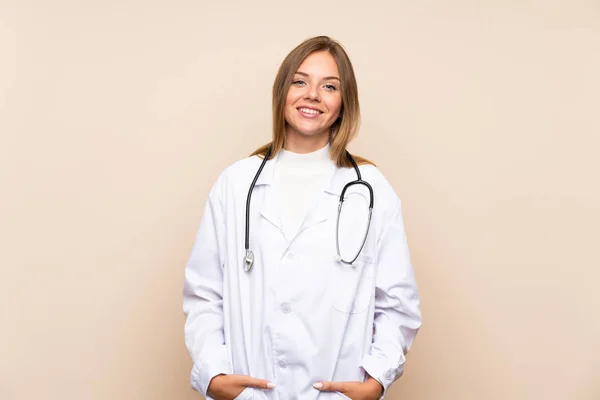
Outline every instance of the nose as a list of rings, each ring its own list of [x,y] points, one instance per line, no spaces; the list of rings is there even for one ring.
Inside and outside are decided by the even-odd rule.
[[[305,99],[320,102],[321,99],[319,90],[318,85],[307,85],[307,87],[305,95]]]

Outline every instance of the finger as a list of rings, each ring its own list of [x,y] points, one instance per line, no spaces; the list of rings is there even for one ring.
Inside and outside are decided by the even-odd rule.
[[[259,379],[248,376],[245,376],[240,383],[246,387],[250,387],[262,389],[271,389],[277,386],[273,383],[267,380]]]
[[[321,391],[332,392],[334,392],[332,391],[344,393],[346,389],[346,382],[337,382],[321,381],[323,382],[318,382],[314,384],[313,383],[313,387]]]

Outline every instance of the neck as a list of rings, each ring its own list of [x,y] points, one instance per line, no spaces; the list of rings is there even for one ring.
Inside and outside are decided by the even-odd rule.
[[[304,154],[313,152],[323,148],[329,143],[329,133],[327,130],[321,134],[311,135],[304,135],[289,130],[286,134],[286,138],[284,146],[284,149],[291,152],[299,154]]]

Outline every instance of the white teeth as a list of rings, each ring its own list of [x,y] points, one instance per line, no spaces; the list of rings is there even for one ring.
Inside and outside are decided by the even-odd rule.
[[[321,113],[320,111],[307,108],[300,108],[299,110],[304,113],[316,115]]]

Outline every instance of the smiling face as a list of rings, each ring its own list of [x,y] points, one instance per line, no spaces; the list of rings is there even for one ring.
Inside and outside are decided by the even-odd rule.
[[[330,129],[340,114],[342,103],[340,76],[337,64],[331,54],[326,51],[319,51],[311,54],[303,61],[294,75],[293,82],[288,91],[284,111],[286,123],[286,149],[294,151],[288,144],[301,148],[302,152],[313,151],[325,146],[329,139]]]

